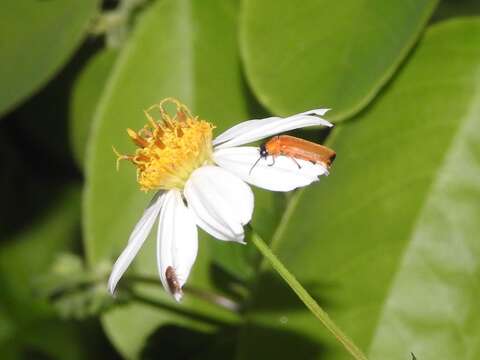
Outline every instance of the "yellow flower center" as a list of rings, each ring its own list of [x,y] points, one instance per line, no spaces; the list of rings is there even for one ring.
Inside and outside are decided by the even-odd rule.
[[[206,164],[212,164],[212,131],[214,127],[211,123],[192,116],[188,108],[177,100],[172,98],[166,98],[159,103],[144,111],[149,122],[138,133],[131,129],[127,129],[127,133],[138,147],[134,155],[122,155],[114,150],[118,157],[117,162],[121,160],[130,160],[137,168],[137,180],[140,185],[140,189],[144,191],[163,189],[167,190],[175,188],[182,189],[190,175],[194,170]],[[173,117],[165,110],[165,103],[173,103],[177,109]],[[156,121],[149,112],[156,109],[160,111],[161,121]]]

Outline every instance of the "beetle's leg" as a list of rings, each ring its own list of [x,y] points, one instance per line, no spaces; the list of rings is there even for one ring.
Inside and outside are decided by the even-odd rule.
[[[273,166],[275,163],[275,156],[272,155],[272,163],[270,164],[267,165],[269,166]]]
[[[291,160],[292,158],[292,160],[298,167],[298,169],[301,169],[301,166],[294,157],[290,157]]]

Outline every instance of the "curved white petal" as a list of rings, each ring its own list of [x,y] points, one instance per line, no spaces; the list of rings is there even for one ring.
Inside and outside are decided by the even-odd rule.
[[[108,281],[108,286],[109,292],[113,294],[118,282],[131,263],[145,241],[149,234],[161,208],[164,201],[165,193],[159,191],[155,196],[136,225],[129,238],[127,246],[123,251],[115,263]]]
[[[231,173],[216,166],[204,166],[194,171],[191,175],[185,186],[184,193],[188,203],[189,208],[191,208],[197,217],[197,224],[213,236],[221,240],[230,240],[243,242],[244,234],[243,225],[247,224],[251,219],[254,202],[253,194],[249,186],[240,179]]]
[[[213,145],[217,148],[226,148],[245,144],[277,134],[299,128],[318,125],[332,127],[333,125],[325,119],[318,117],[323,115],[330,109],[315,109],[285,118],[275,117],[271,117],[259,120],[251,120],[243,122],[225,131],[213,140]]]
[[[178,190],[171,190],[166,194],[163,207],[160,213],[159,220],[157,238],[157,265],[160,278],[165,289],[168,292],[179,302],[183,294],[181,289],[187,280],[191,269],[196,259],[198,247],[198,235],[194,216],[184,204],[181,194]]]
[[[328,171],[321,165],[298,159],[294,160],[285,156],[277,156],[272,166],[273,160],[270,156],[266,159],[262,159],[252,168],[252,167],[259,158],[259,149],[256,147],[236,147],[232,148],[219,149],[214,152],[213,156],[216,163],[223,168],[233,173],[245,181],[253,185],[272,191],[290,191],[296,188],[306,186],[317,180],[320,175],[328,175]]]

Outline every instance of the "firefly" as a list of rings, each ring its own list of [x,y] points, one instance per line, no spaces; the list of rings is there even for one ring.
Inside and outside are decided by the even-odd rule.
[[[290,158],[301,168],[300,164],[295,160],[298,159],[309,161],[315,164],[319,164],[329,170],[336,156],[335,151],[325,146],[292,136],[286,135],[273,136],[272,138],[260,145],[260,155],[257,161],[253,165],[249,173],[251,173],[254,168],[261,159],[265,159],[270,155],[274,160],[270,166],[274,165],[276,156],[283,155]]]

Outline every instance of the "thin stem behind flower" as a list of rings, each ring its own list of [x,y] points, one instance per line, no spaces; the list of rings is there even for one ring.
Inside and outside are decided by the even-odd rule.
[[[305,305],[313,314],[327,329],[345,348],[356,360],[367,360],[367,357],[363,353],[334,322],[324,310],[319,305],[295,277],[280,261],[260,236],[250,227],[251,231],[251,239],[253,243],[279,274],[296,294]]]
[[[129,287],[124,287],[128,294],[130,300],[136,301],[145,304],[174,313],[187,317],[191,319],[203,322],[209,324],[221,327],[226,327],[231,326],[235,324],[225,320],[216,318],[210,316],[193,310],[187,309],[183,307],[174,305],[172,302],[167,302],[163,301],[150,297],[144,295],[140,293]]]
[[[200,288],[189,285],[185,285],[183,289],[184,292],[214,305],[218,306],[235,313],[239,313],[241,309],[240,305],[236,302],[231,299],[219,294],[204,290]],[[158,286],[158,278],[144,275],[128,275],[124,277],[128,282],[137,283],[143,283]]]

